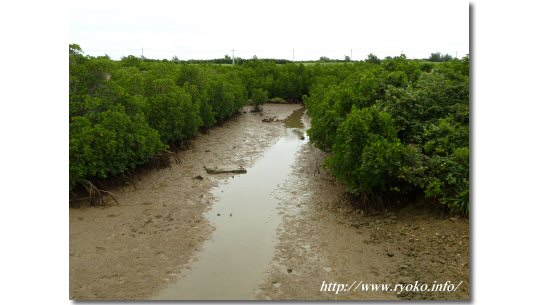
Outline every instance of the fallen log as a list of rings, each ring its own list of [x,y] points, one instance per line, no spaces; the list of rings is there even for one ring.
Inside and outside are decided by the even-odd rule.
[[[204,164],[204,168],[208,174],[212,174],[229,173],[243,174],[247,172],[247,170],[241,166],[230,165],[224,166],[214,166],[206,167]]]

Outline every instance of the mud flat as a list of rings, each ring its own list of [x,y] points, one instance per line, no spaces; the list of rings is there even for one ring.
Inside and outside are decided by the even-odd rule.
[[[224,164],[236,164],[247,169],[285,134],[286,128],[281,122],[263,123],[262,119],[269,116],[283,120],[302,105],[276,105],[269,104],[264,106],[264,115],[246,112],[233,118],[221,126],[211,129],[209,134],[202,134],[192,141],[189,149],[181,152],[182,162],[168,169],[151,171],[141,175],[136,187],[124,187],[112,190],[120,204],[99,208],[70,208],[70,298],[78,300],[93,300],[148,299],[176,280],[182,271],[197,259],[196,253],[211,235],[214,229],[204,215],[212,206],[215,200],[211,190],[218,185],[232,179],[235,174],[208,175],[202,165],[218,161]]]
[[[470,300],[469,237],[469,224],[467,219],[452,217],[427,203],[419,202],[400,210],[366,215],[342,197],[346,189],[321,166],[326,154],[309,144],[301,148],[292,173],[282,186],[281,193],[287,195],[281,199],[280,212],[283,216],[278,236],[279,240],[268,276],[258,288],[257,298],[264,300],[392,300],[423,299],[448,300]],[[433,284],[450,282],[456,285],[462,283],[455,292],[364,292],[361,288],[355,289],[360,282],[367,284],[414,284],[415,282]],[[353,285],[349,292],[320,291],[324,282]]]
[[[267,149],[259,159],[242,175],[232,176],[232,179],[214,188],[211,193],[216,202],[206,215],[215,230],[212,236],[197,254],[198,259],[183,275],[179,280],[157,294],[153,299],[162,300],[254,300],[256,285],[264,279],[266,270],[274,254],[277,229],[282,217],[277,210],[281,195],[277,192],[280,185],[290,174],[299,149],[306,143],[304,125],[300,122],[304,112],[304,107],[293,112],[284,122],[286,129],[277,142]]]
[[[195,139],[188,150],[181,152],[182,163],[160,171],[151,171],[141,175],[137,186],[113,189],[120,204],[101,208],[70,209],[70,297],[77,300],[124,299],[172,299],[195,300],[203,299],[320,300],[384,300],[413,299],[466,300],[470,299],[469,222],[465,219],[448,215],[421,201],[403,209],[367,216],[342,196],[346,190],[322,167],[325,154],[310,144],[304,131],[309,125],[308,117],[303,115],[300,105],[264,105],[263,115],[247,112]],[[322,291],[322,283],[407,284],[416,282],[429,284],[451,282],[460,286],[454,292],[365,292],[360,289],[347,292]],[[245,168],[246,173],[208,174],[202,165],[217,163]],[[261,121],[266,117],[275,118],[268,122]]]

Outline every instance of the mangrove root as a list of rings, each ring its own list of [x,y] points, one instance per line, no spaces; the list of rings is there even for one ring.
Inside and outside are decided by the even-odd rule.
[[[95,206],[104,206],[105,204],[105,198],[108,196],[112,198],[116,204],[120,204],[118,202],[112,193],[108,191],[99,189],[93,184],[89,181],[86,181],[82,183],[83,186],[86,190],[89,196],[82,198],[73,199],[73,201],[85,200],[89,200],[90,201],[90,205]]]

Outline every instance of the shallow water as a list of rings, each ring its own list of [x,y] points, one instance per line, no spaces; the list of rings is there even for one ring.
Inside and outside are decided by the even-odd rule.
[[[284,122],[287,128],[281,138],[271,147],[264,154],[244,175],[235,175],[234,178],[212,190],[216,200],[212,208],[206,216],[215,228],[214,234],[204,245],[198,255],[198,260],[193,263],[190,269],[185,270],[179,280],[159,293],[154,299],[161,300],[249,300],[254,299],[256,287],[263,279],[273,256],[276,242],[276,232],[281,219],[277,211],[279,201],[277,189],[279,184],[284,182],[291,171],[298,150],[307,140],[302,119],[304,112],[304,107],[291,114]]]

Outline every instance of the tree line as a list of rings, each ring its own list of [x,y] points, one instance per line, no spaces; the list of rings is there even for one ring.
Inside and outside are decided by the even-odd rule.
[[[371,201],[392,195],[398,199],[407,194],[423,194],[429,198],[434,198],[455,212],[465,214],[469,212],[469,57],[434,65],[430,63],[409,60],[401,56],[374,63],[366,61],[352,66],[350,73],[335,77],[328,73],[317,79],[304,101],[312,118],[312,126],[308,133],[312,142],[318,147],[331,153],[325,162],[336,177],[345,184],[351,194]]]
[[[304,65],[280,64],[271,60],[253,60],[234,66],[226,65],[186,63],[164,60],[151,60],[130,56],[115,61],[106,56],[93,57],[85,55],[79,45],[73,44],[69,46],[69,108],[70,190],[83,181],[116,176],[147,162],[151,157],[172,147],[180,147],[186,141],[196,135],[200,128],[209,128],[233,115],[254,95],[256,102],[261,104],[260,97],[281,97],[300,100],[303,94],[308,92],[306,71]]]
[[[330,153],[326,163],[334,175],[345,184],[352,195],[369,197],[375,194],[405,194],[421,192],[428,197],[435,198],[455,211],[466,214],[468,210],[469,192],[469,57],[438,62],[406,59],[404,55],[382,59],[370,54],[366,60],[334,64],[308,64],[271,60],[243,60],[235,65],[169,60],[152,60],[130,56],[115,61],[106,56],[94,57],[85,55],[79,45],[69,45],[69,65],[70,191],[83,181],[119,175],[148,162],[152,157],[173,147],[179,147],[203,129],[209,128],[233,115],[251,100],[256,106],[268,99],[304,101],[312,120],[312,127],[309,131],[311,141],[318,147]]]

